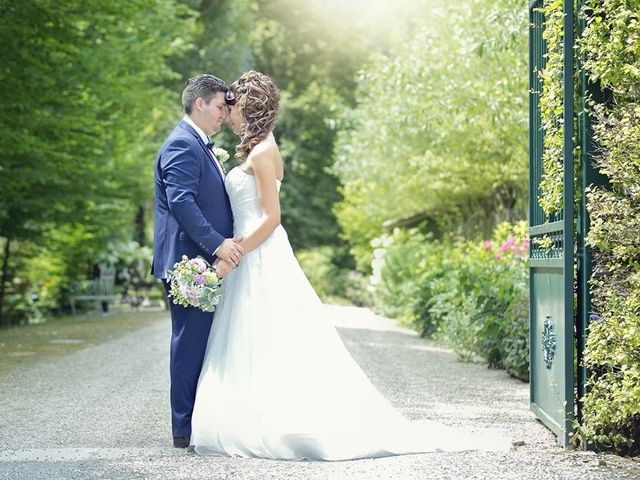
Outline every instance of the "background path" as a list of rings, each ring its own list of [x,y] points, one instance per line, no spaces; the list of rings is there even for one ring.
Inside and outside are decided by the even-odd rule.
[[[519,445],[506,452],[473,452],[437,453],[345,462],[298,462],[202,457],[171,447],[168,395],[168,348],[170,325],[164,313],[154,324],[126,334],[120,338],[45,363],[41,362],[11,373],[0,381],[0,479],[235,479],[457,479],[640,479],[640,463],[610,455],[598,455],[587,452],[565,452],[556,446],[552,436],[528,411],[528,384],[510,378],[502,371],[488,370],[484,365],[458,363],[452,353],[416,336],[413,332],[396,327],[392,321],[378,317],[363,309],[348,307],[328,307],[328,311],[353,355],[381,392],[410,419],[429,418],[475,431],[490,427],[501,431]]]

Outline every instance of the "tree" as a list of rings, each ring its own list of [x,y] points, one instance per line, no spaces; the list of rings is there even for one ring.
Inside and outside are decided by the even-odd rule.
[[[154,154],[151,141],[164,126],[177,96],[163,87],[163,83],[174,76],[166,60],[187,46],[193,17],[192,12],[170,0],[101,2],[92,0],[14,2],[3,0],[0,4],[0,54],[3,60],[0,123],[4,148],[0,153],[0,237],[5,239],[0,296],[0,325],[5,289],[10,273],[8,267],[13,242],[41,240],[43,233],[62,225],[80,224],[103,241],[131,223],[136,204],[149,195],[151,185],[149,160]],[[86,256],[94,253],[87,247]]]
[[[335,170],[343,183],[344,200],[336,210],[345,235],[365,264],[370,240],[383,232],[383,225],[414,218],[426,222],[431,230],[447,230],[471,236],[480,233],[488,234],[496,222],[504,218],[511,220],[523,216],[527,182],[527,143],[526,72],[527,19],[523,1],[472,0],[461,6],[450,6],[439,20],[439,28],[427,28],[391,54],[378,56],[361,75],[357,93],[357,106],[344,118],[346,127],[339,135]]]

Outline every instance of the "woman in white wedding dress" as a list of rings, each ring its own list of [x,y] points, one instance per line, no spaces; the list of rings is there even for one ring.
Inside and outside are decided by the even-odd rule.
[[[472,438],[434,422],[409,422],[380,395],[350,355],[335,329],[325,316],[323,306],[297,262],[280,219],[278,194],[283,176],[283,164],[272,131],[275,125],[279,96],[277,88],[266,75],[251,71],[242,75],[231,87],[229,103],[238,102],[231,107],[228,122],[241,139],[237,156],[241,163],[229,172],[225,182],[234,216],[234,237],[244,237],[242,244],[247,253],[238,266],[225,277],[223,299],[216,312],[198,385],[192,420],[191,444],[198,454],[285,459],[343,460],[432,451],[487,447],[487,438]]]

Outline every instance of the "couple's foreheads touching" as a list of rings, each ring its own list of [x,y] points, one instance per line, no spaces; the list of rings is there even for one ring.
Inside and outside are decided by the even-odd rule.
[[[219,78],[210,74],[200,74],[189,79],[186,83],[182,93],[182,103],[185,114],[209,136],[213,135],[219,131],[226,120],[234,133],[240,137],[240,142],[236,148],[236,159],[241,160],[246,158],[253,148],[267,137],[274,129],[277,119],[280,96],[279,89],[267,75],[252,70],[242,74],[239,78],[229,85]]]

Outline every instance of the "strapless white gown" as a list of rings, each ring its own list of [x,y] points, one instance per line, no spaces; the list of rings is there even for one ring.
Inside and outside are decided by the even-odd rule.
[[[245,256],[239,266],[225,278],[223,298],[216,311],[199,380],[192,420],[191,443],[198,454],[299,460],[304,459],[343,460],[442,450],[455,450],[488,446],[486,440],[463,438],[460,432],[433,422],[410,422],[395,410],[376,390],[348,352],[336,330],[324,317],[322,304],[297,262],[283,227],[279,226],[267,240]],[[234,236],[246,235],[253,230],[261,215],[254,177],[236,167],[229,172],[225,182],[234,216]]]

